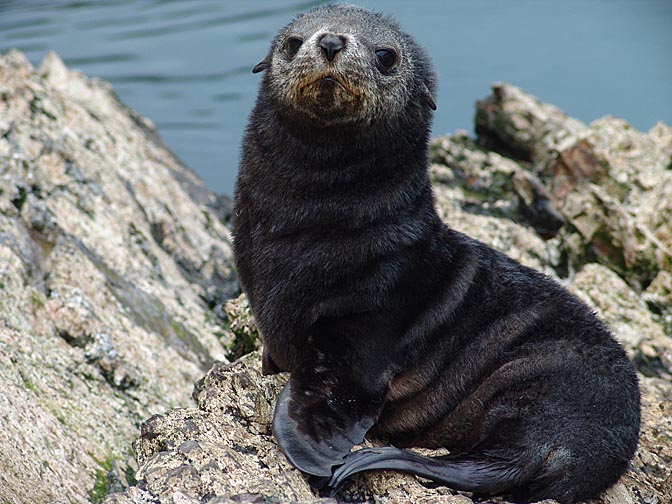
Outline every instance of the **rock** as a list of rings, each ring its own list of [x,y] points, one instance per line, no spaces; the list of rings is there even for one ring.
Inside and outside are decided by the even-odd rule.
[[[197,385],[194,394],[199,409],[177,409],[152,417],[143,424],[141,437],[135,445],[135,452],[141,467],[136,476],[142,482],[143,498],[150,494],[153,499],[146,502],[171,502],[177,492],[194,502],[256,502],[263,496],[266,502],[310,502],[315,500],[303,476],[292,468],[279,451],[272,439],[270,428],[274,400],[284,382],[285,377],[262,378],[260,371],[260,355],[256,353],[246,356],[232,365],[216,364]],[[143,502],[133,489],[124,495],[116,494],[109,496],[106,502]]]
[[[556,153],[572,146],[585,135],[586,127],[582,122],[569,117],[556,107],[542,102],[536,98],[509,84],[501,82],[492,85],[492,94],[476,104],[475,128],[480,144],[491,149],[509,154],[514,158],[529,161],[538,166],[542,166],[555,157]]]
[[[195,387],[198,410],[171,411],[171,421],[160,420],[161,429],[145,433],[136,444],[140,464],[162,454],[161,469],[151,466],[162,478],[151,481],[139,471],[140,487],[150,492],[156,503],[170,501],[170,495],[161,493],[165,488],[179,483],[169,481],[169,475],[177,468],[178,446],[205,443],[218,445],[214,461],[236,459],[236,463],[219,473],[216,480],[203,469],[204,462],[192,463],[181,456],[179,470],[188,475],[198,492],[188,495],[196,502],[216,502],[214,495],[237,502],[241,494],[262,502],[287,499],[319,499],[311,491],[305,478],[296,478],[298,471],[291,469],[275,444],[268,429],[275,397],[285,377],[264,377],[260,375],[260,352],[256,350],[229,367],[217,365]],[[672,398],[671,360],[672,342],[645,300],[614,271],[601,264],[587,263],[573,276],[569,287],[607,321],[640,370],[643,410],[643,422],[640,446],[630,471],[611,489],[590,504],[663,503],[672,499],[672,481],[669,470],[672,441],[669,410]],[[537,197],[552,201],[542,184],[524,164],[483,149],[462,134],[433,140],[431,173],[439,212],[450,225],[480,239],[530,265],[542,269],[559,278],[558,267],[563,245],[560,239],[544,241],[535,230],[535,224],[525,218],[524,207],[533,203],[534,199],[525,198],[515,181],[518,176],[541,186]],[[384,471],[357,475],[337,496],[338,502],[473,502],[471,498],[407,475]],[[256,331],[245,297],[227,303],[227,314],[248,342]],[[145,502],[132,490],[108,497],[108,503],[127,504]],[[660,277],[660,287],[651,288],[652,299],[664,304],[669,294],[668,279]],[[211,433],[228,432],[232,437],[227,441],[211,441]],[[212,422],[210,429],[188,427],[197,419],[204,424]],[[267,481],[270,473],[274,486],[259,486],[255,478]],[[231,454],[230,447],[243,445],[245,450]],[[511,219],[519,220],[528,225],[515,224]],[[288,487],[298,493],[290,497]],[[502,498],[487,501],[505,503]]]
[[[336,503],[337,499],[321,498],[311,491],[306,477],[292,467],[283,456],[273,438],[270,427],[275,399],[286,381],[286,376],[261,376],[261,358],[258,350],[229,365],[216,364],[195,387],[194,395],[197,405],[196,409],[174,409],[162,415],[155,415],[143,424],[142,435],[134,446],[140,467],[137,473],[138,485],[122,494],[112,494],[106,498],[106,504],[151,503],[173,502],[178,493],[188,499],[184,502],[273,502]],[[466,504],[473,501],[465,496],[453,496],[447,488],[429,489],[412,476],[379,471],[356,479],[355,483],[345,490],[342,497],[351,502],[438,502]]]
[[[452,136],[443,136],[432,141],[430,147],[431,159],[430,176],[433,182],[437,210],[442,219],[452,227],[501,250],[527,266],[543,270],[550,275],[556,275],[553,266],[558,260],[553,251],[534,230],[517,223],[524,220],[521,198],[515,199],[516,192],[514,178],[521,178],[524,171],[519,164],[496,153],[483,150],[462,132]]]
[[[211,192],[161,144],[148,121],[120,103],[108,84],[68,70],[54,53],[47,56],[37,72],[19,51],[0,55],[0,363],[2,434],[0,438],[0,502],[100,502],[109,485],[107,474],[116,464],[123,475],[128,468],[129,443],[138,436],[139,422],[155,412],[190,403],[190,387],[215,360],[224,360],[229,337],[211,307],[238,290],[232,265],[229,234],[219,216],[222,200]]]
[[[333,500],[312,493],[306,478],[286,461],[273,439],[270,426],[275,400],[287,376],[261,376],[260,340],[245,296],[225,302],[238,289],[232,267],[227,223],[231,200],[212,193],[162,145],[150,121],[121,105],[107,84],[69,70],[51,53],[36,72],[19,52],[0,56],[0,357],[2,435],[0,439],[0,502],[102,502],[119,504],[280,502],[473,503],[472,497],[409,475],[385,471],[357,475]],[[642,134],[618,119],[606,118],[587,126],[503,82],[477,107],[478,142],[461,133],[433,140],[431,172],[439,214],[451,225],[564,282],[610,325],[639,369],[644,413],[639,447],[631,469],[618,484],[590,504],[669,503],[672,497],[672,270],[670,266],[670,188],[672,129],[661,123]]]
[[[258,336],[258,330],[246,295],[242,294],[237,298],[231,299],[225,303],[224,311],[230,324],[229,328],[233,336],[233,340],[228,348],[227,358],[231,361],[233,361],[260,348],[261,342]]]
[[[134,446],[141,469],[137,473],[141,494],[136,487],[108,497],[105,504],[170,503],[177,493],[188,496],[191,502],[228,502],[241,502],[241,496],[249,496],[255,502],[337,502],[319,498],[311,492],[306,478],[289,465],[272,438],[270,430],[274,401],[287,377],[279,375],[265,377],[260,374],[260,351],[255,351],[230,365],[216,364],[195,387],[196,409],[177,409],[151,418],[143,424],[142,435]],[[667,503],[672,496],[672,476],[668,470],[672,455],[672,418],[671,414],[672,381],[665,371],[660,377],[641,377],[643,397],[643,424],[640,446],[631,469],[616,486],[591,504],[615,504],[647,502]],[[644,304],[621,278],[603,265],[591,264],[578,273],[570,287],[606,320],[631,353],[645,352],[644,346],[657,342],[654,352],[669,353],[672,349],[672,340],[664,336]],[[468,495],[458,495],[444,487],[424,484],[419,478],[387,471],[359,474],[338,496],[338,502],[440,502],[465,504],[473,502]],[[239,304],[241,317],[246,317],[244,300]],[[507,502],[500,498],[488,502]],[[417,450],[425,454],[433,454],[427,450]]]
[[[654,315],[654,317],[663,327],[667,335],[672,337],[672,272],[666,271],[659,271],[657,275],[642,295],[643,299],[647,302]]]
[[[530,170],[544,182],[556,208],[580,238],[571,237],[565,247],[575,262],[574,267],[596,260],[615,270],[638,290],[645,288],[660,271],[672,272],[672,169],[671,146],[672,128],[659,122],[648,134],[637,131],[624,121],[610,117],[600,119],[587,126],[567,117],[555,107],[545,104],[509,84],[499,83],[494,85],[492,95],[477,104],[476,121],[480,144],[495,147],[531,163]]]
[[[639,448],[630,470],[622,479],[619,487],[597,502],[619,504],[623,502],[669,502],[672,498],[672,398],[672,338],[664,334],[663,328],[654,319],[646,304],[616,273],[601,265],[591,264],[585,266],[577,275],[569,288],[593,308],[599,316],[608,323],[617,338],[624,346],[640,371],[640,385],[642,393],[642,424]]]
[[[479,147],[474,140],[470,138],[463,132],[459,132],[454,135],[447,135],[433,140],[430,145],[432,161],[431,174],[438,187],[449,186],[453,192],[450,196],[455,207],[456,202],[462,210],[474,213],[483,213],[497,217],[503,217],[516,222],[525,222],[535,229],[538,234],[546,239],[554,237],[565,222],[562,216],[555,208],[551,196],[537,177],[520,163]]]
[[[643,375],[660,377],[668,380],[672,379],[672,338],[666,335],[662,326],[648,309],[647,305],[640,296],[626,284],[624,280],[611,270],[599,264],[587,264],[576,276],[570,286],[570,290],[574,291],[579,297],[596,310],[603,320],[607,320],[619,341],[624,347]]]

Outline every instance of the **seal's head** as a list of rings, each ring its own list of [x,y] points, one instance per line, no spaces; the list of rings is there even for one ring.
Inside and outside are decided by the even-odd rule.
[[[408,110],[409,103],[422,107],[436,108],[433,96],[435,77],[424,51],[388,17],[355,6],[339,4],[319,7],[299,15],[276,36],[266,57],[252,70],[256,72],[267,70],[263,85],[267,87],[270,97],[280,109],[324,125],[354,124],[359,123],[370,124],[378,121],[389,120]]]

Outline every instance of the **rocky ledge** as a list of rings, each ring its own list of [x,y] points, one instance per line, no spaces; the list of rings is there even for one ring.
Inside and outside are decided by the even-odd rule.
[[[107,84],[66,69],[55,55],[49,55],[37,71],[18,52],[0,56],[0,366],[2,433],[0,437],[0,502],[101,502],[123,504],[269,502],[420,502],[472,503],[471,497],[408,475],[386,472],[359,475],[332,500],[312,493],[304,476],[286,462],[269,432],[274,402],[286,376],[261,377],[257,333],[244,296],[225,302],[237,289],[230,257],[226,199],[213,194],[161,144],[150,122],[120,104]],[[476,105],[476,139],[463,132],[435,139],[431,146],[433,178],[438,210],[447,223],[556,278],[587,302],[609,323],[639,369],[643,398],[643,421],[640,446],[629,473],[593,504],[669,504],[672,496],[672,129],[660,122],[645,134],[609,116],[587,126],[508,84],[495,84],[491,95]]]
[[[0,503],[88,502],[90,498],[101,500],[108,487],[107,473],[113,465],[123,480],[134,472],[130,446],[143,419],[169,408],[189,404],[192,385],[215,361],[224,359],[227,339],[217,307],[238,290],[232,266],[229,234],[225,225],[227,201],[213,194],[161,144],[150,123],[121,104],[107,84],[66,69],[57,55],[49,54],[36,71],[19,51],[0,56],[0,388]]]

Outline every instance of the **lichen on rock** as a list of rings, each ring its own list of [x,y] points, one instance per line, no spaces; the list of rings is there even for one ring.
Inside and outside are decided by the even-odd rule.
[[[571,250],[577,265],[596,260],[616,271],[639,290],[645,288],[660,271],[672,271],[672,181],[670,137],[670,127],[659,122],[647,133],[639,132],[625,121],[611,117],[600,118],[587,126],[566,116],[555,107],[543,103],[509,84],[499,83],[494,85],[492,95],[477,104],[476,121],[480,144],[511,153],[516,158],[530,163],[530,168],[544,183],[552,196],[557,210],[567,220],[569,231],[579,233],[580,248]]]
[[[223,308],[228,320],[230,332],[232,333],[232,340],[228,347],[227,358],[232,361],[237,359],[260,348],[262,344],[250,306],[246,295],[242,294],[237,298],[228,300]]]
[[[0,363],[0,412],[3,434],[0,438],[0,502],[101,501],[109,486],[108,473],[115,464],[127,467],[128,445],[137,435],[141,420],[158,411],[188,403],[191,385],[216,360],[223,360],[229,337],[217,339],[213,334],[222,330],[220,320],[211,308],[238,290],[232,265],[228,229],[218,216],[221,199],[205,188],[200,180],[168,151],[152,130],[151,123],[120,103],[108,84],[67,69],[55,54],[48,54],[37,71],[18,50],[0,56]]]

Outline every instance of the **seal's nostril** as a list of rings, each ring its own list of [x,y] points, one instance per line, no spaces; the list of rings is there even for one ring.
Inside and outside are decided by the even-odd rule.
[[[343,49],[345,45],[345,39],[341,37],[334,34],[328,33],[321,37],[319,44],[325,54],[328,61],[333,61],[336,55],[336,53]]]

